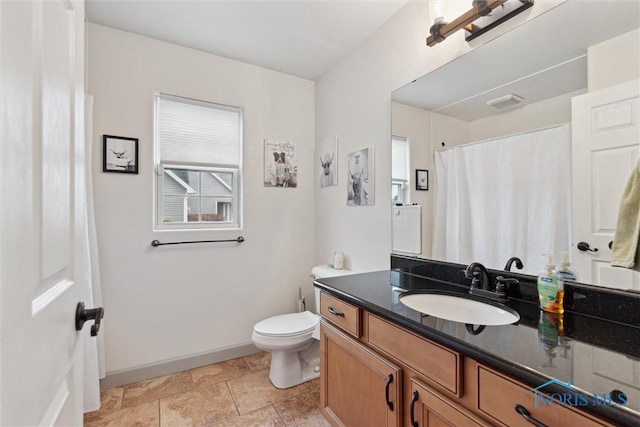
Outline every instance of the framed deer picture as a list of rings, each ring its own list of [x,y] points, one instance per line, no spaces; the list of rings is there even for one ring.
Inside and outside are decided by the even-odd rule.
[[[103,172],[116,172],[123,173],[138,174],[138,139],[111,135],[103,135]]]
[[[373,147],[368,147],[347,154],[347,171],[348,181],[347,206],[367,206],[374,205],[374,164]]]
[[[338,163],[338,141],[337,136],[334,143],[329,142],[321,144],[318,151],[319,155],[320,172],[319,173],[319,187],[322,188],[337,185],[338,175],[337,171]]]

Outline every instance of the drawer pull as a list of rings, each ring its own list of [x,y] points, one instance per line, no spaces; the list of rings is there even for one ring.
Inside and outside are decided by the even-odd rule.
[[[345,315],[343,312],[339,312],[335,310],[332,306],[329,306],[328,308],[328,312],[336,316],[343,317],[345,317]]]
[[[385,395],[386,403],[389,409],[393,412],[394,408],[393,402],[390,401],[389,396],[389,392],[390,386],[393,381],[393,375],[389,374],[386,381],[385,390]]]
[[[411,426],[414,427],[418,427],[418,423],[415,419],[414,414],[414,410],[415,404],[419,398],[419,394],[418,391],[414,391],[411,398],[410,405],[410,416]]]
[[[534,418],[531,415],[527,409],[520,405],[516,405],[515,407],[515,411],[521,415],[525,420],[537,427],[547,427],[546,425],[538,421]]]

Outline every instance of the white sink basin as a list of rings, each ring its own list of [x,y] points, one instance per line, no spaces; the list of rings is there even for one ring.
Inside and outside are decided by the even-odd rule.
[[[400,302],[412,309],[428,315],[444,319],[468,324],[487,325],[505,325],[517,322],[520,318],[519,314],[514,310],[508,307],[495,305],[468,298],[463,295],[457,296],[435,293],[407,293],[400,296]]]

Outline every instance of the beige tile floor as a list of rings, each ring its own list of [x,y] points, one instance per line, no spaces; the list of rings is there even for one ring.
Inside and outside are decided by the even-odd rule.
[[[101,393],[102,407],[97,411],[85,414],[84,423],[89,427],[118,426],[154,426],[161,427],[180,426],[276,426],[289,427],[294,426],[325,427],[330,425],[319,411],[319,379],[289,389],[281,390],[275,388],[268,380],[270,353],[259,353],[248,356],[106,390]]]

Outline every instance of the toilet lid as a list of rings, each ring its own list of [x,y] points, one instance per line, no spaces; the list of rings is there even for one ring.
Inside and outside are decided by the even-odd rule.
[[[319,316],[307,311],[306,312],[285,314],[272,317],[263,320],[257,323],[254,327],[254,331],[260,335],[271,336],[289,336],[298,335],[313,330],[319,321]]]

